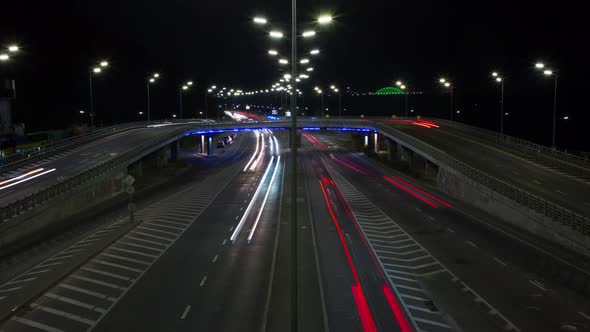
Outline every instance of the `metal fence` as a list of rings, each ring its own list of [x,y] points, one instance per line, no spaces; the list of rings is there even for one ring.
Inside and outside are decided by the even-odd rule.
[[[379,123],[375,123],[375,127],[380,131],[387,133],[414,147],[435,160],[439,163],[464,175],[475,183],[486,187],[530,209],[585,235],[590,235],[590,219],[552,203],[538,196],[525,191],[467,165],[451,157],[442,151],[431,146],[390,126]]]

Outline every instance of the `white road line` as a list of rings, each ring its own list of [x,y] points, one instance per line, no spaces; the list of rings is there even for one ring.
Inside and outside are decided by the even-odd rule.
[[[579,314],[583,317],[589,320],[590,320],[590,316],[586,314],[583,312],[578,312],[578,314]]]
[[[124,290],[127,288],[115,284],[106,282],[92,278],[89,278],[77,275],[72,275],[71,278],[73,278],[91,283],[103,286],[110,288],[122,290]]]
[[[0,293],[2,293],[5,292],[3,293],[9,292],[20,289],[21,287],[22,289],[22,286],[18,286],[18,287],[9,288],[5,289],[0,289]]]
[[[47,272],[52,270],[48,269],[44,269],[46,270],[42,270],[30,272],[25,274],[25,275],[36,274]]]
[[[543,184],[542,183],[536,180],[533,180],[533,182],[539,185]]]
[[[49,313],[67,318],[76,321],[90,325],[91,325],[95,324],[93,320],[88,319],[72,314],[45,306],[40,305],[36,303],[32,303],[31,306],[32,307]]]
[[[174,236],[178,236],[178,233],[166,231],[161,230],[154,228],[149,227],[142,225],[137,227],[137,228],[143,229],[159,233],[166,234]]]
[[[59,295],[50,292],[45,294],[46,297],[67,303],[87,309],[101,313],[106,313],[106,310],[80,301],[63,296]]]
[[[158,256],[156,255],[148,254],[141,252],[133,250],[124,249],[112,246],[110,249],[119,251],[133,254],[146,257],[153,258],[157,258]]]
[[[414,320],[421,323],[438,326],[441,327],[451,329],[451,326],[450,326],[446,324],[421,318],[413,317]]]
[[[187,306],[184,311],[180,318],[182,320],[183,320],[187,317],[189,310],[190,312],[191,306],[191,305],[187,305]]]
[[[232,232],[234,228],[233,224],[229,229],[229,232]]]
[[[222,243],[222,245],[225,245],[227,241],[227,239],[224,239]]]
[[[38,277],[34,277],[30,278],[22,279],[10,281],[5,283],[4,285],[16,284],[17,283],[22,283],[34,280]]]
[[[37,267],[44,267],[56,265],[62,264],[62,262],[57,262],[53,263],[50,263],[38,265]]]
[[[69,258],[73,256],[74,255],[59,256],[59,254],[46,260],[47,261],[57,260],[62,259]]]
[[[102,255],[122,260],[136,263],[145,265],[149,265],[151,263],[145,261],[134,259],[118,255],[103,253],[100,254]]]
[[[207,276],[204,276],[201,281],[200,283],[200,287],[202,287],[205,283],[207,279]]]
[[[126,236],[126,238],[127,238],[138,241],[146,243],[154,244],[162,247],[166,247],[166,245],[156,241],[153,241],[139,238],[131,236]]]
[[[543,291],[546,291],[546,288],[539,282],[535,280],[529,280],[529,282],[535,286]]]
[[[137,269],[122,265],[101,260],[95,260],[97,259],[93,260],[93,261],[99,264],[110,266],[134,272],[140,273],[144,270]]]
[[[144,224],[152,225],[160,227],[168,228],[173,229],[179,230],[181,231],[185,229],[184,227],[180,227],[167,225],[164,225],[160,223],[151,222],[147,222]]]
[[[145,249],[160,252],[158,253],[162,252],[162,249],[156,248],[138,244],[133,243],[124,241],[120,240],[122,241],[119,241],[119,244]]]
[[[493,259],[498,263],[504,266],[508,265],[499,259],[495,257]]]
[[[478,247],[476,244],[470,241],[465,241],[466,243],[476,248]]]
[[[25,325],[49,332],[64,332],[64,331],[35,321],[21,317],[15,316],[14,315],[11,319]]]
[[[218,255],[216,254],[213,259],[212,262],[215,263],[217,261],[218,257]]]
[[[133,234],[138,234],[149,237],[154,238],[171,242],[175,241],[174,240],[169,238],[158,236],[143,232],[135,231],[134,230]],[[164,245],[163,243],[162,245]]]
[[[104,271],[91,268],[87,267],[82,267],[81,270],[103,275],[118,279],[126,281],[130,281],[133,280],[133,279],[123,276],[117,274]]]
[[[57,286],[64,288],[74,291],[75,291],[88,295],[98,298],[107,300],[115,303],[116,299],[114,298],[101,293],[89,290],[79,287],[63,283],[62,283]]]
[[[562,195],[567,196],[567,194],[559,190],[556,190],[556,192]]]
[[[453,233],[454,233],[456,232],[452,229],[450,228],[446,228],[449,229],[447,230]]]
[[[238,220],[239,218],[239,216],[237,216],[236,215],[235,220]],[[233,226],[232,225],[232,227],[233,227]],[[231,231],[231,230],[230,229],[230,231]]]

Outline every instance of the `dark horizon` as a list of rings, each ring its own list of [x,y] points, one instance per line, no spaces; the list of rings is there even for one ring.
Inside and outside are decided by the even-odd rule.
[[[581,5],[545,8],[531,1],[517,3],[501,2],[472,4],[426,1],[393,5],[379,2],[318,2],[300,1],[299,23],[310,22],[319,13],[329,11],[335,15],[335,24],[319,32],[317,41],[300,43],[302,50],[314,46],[322,50],[318,60],[312,59],[315,70],[312,76],[302,87],[306,103],[318,109],[319,98],[312,93],[314,85],[326,86],[333,83],[360,91],[374,91],[399,79],[406,81],[409,88],[425,92],[412,102],[418,113],[446,118],[448,114],[447,92],[438,85],[437,78],[444,75],[454,82],[455,105],[464,115],[465,122],[498,131],[499,94],[498,86],[489,75],[493,69],[505,76],[506,133],[549,145],[553,99],[553,80],[534,70],[535,61],[542,61],[558,71],[558,117],[569,116],[570,120],[558,120],[557,143],[559,147],[588,151],[590,143],[582,139],[587,116],[583,89],[588,71],[582,62],[585,57],[580,45],[584,37]],[[268,88],[279,76],[279,65],[265,53],[271,44],[263,30],[250,22],[254,15],[264,15],[275,21],[290,22],[288,3],[278,5],[273,1],[239,2],[190,2],[178,0],[166,6],[151,1],[117,3],[109,0],[97,6],[77,1],[64,4],[24,2],[3,4],[6,17],[0,24],[0,44],[18,43],[22,51],[7,63],[0,64],[3,76],[16,79],[18,96],[14,121],[24,122],[28,131],[63,128],[80,121],[78,111],[88,108],[88,69],[104,57],[112,65],[95,80],[95,106],[98,123],[108,124],[138,120],[138,112],[146,109],[145,85],[147,77],[154,72],[161,72],[162,80],[151,89],[153,118],[167,118],[178,109],[178,89],[183,80],[192,79],[198,86],[185,96],[185,113],[194,112],[203,108],[205,87],[214,84],[249,90]],[[343,102],[352,114],[390,115],[395,109],[387,108],[398,101],[385,97],[363,98],[362,106],[352,97],[344,96]],[[283,41],[277,48],[287,51],[287,42]],[[209,100],[209,112],[212,117],[214,101]]]

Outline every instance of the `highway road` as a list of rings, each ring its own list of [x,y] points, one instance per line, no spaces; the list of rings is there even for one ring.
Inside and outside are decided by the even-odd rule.
[[[85,331],[91,329],[98,331],[151,331],[200,330],[241,331],[260,330],[268,307],[267,301],[273,261],[284,165],[281,149],[277,147],[278,141],[269,133],[255,140],[252,133],[238,134],[238,141],[225,149],[225,153],[216,153],[217,157],[200,159],[201,165],[192,169],[200,181],[143,209],[136,214],[140,224],[31,303],[30,310],[21,311],[0,327],[1,331]],[[62,263],[117,225],[113,224],[95,233],[0,287],[0,300],[8,300],[12,292],[21,291],[31,280]],[[213,163],[219,168],[204,179],[200,176],[203,161]],[[193,176],[187,175],[186,181],[190,183]]]
[[[0,208],[45,188],[56,184],[80,173],[101,163],[114,158],[136,147],[147,140],[159,135],[163,135],[178,130],[178,126],[165,126],[161,127],[148,127],[121,132],[92,142],[68,151],[31,164],[0,176]]]
[[[452,157],[476,169],[545,199],[553,203],[585,216],[590,216],[590,185],[529,161],[522,159],[469,138],[464,135],[454,134],[452,127],[445,130],[440,130],[436,128],[427,128],[408,124],[392,123],[390,125],[430,145],[443,151]]]
[[[358,229],[349,225],[348,235],[364,234],[391,285],[397,290],[402,305],[408,309],[410,323],[424,330],[436,330],[424,321],[443,316],[443,323],[453,328],[455,324],[467,331],[494,331],[507,325],[521,331],[556,331],[565,330],[590,331],[590,303],[587,298],[571,291],[542,270],[530,263],[531,257],[561,253],[543,241],[503,226],[501,222],[481,211],[475,211],[423,184],[397,173],[366,157],[346,150],[341,137],[314,133],[305,143],[308,148],[313,140],[315,149],[321,151],[323,162],[357,222]],[[585,260],[578,257],[570,263],[584,267]],[[436,309],[424,316],[429,303]],[[342,223],[347,225],[346,213],[341,213]],[[364,258],[365,264],[369,264],[370,259]],[[353,238],[352,243],[363,241]],[[326,244],[320,240],[320,248]],[[358,252],[368,249],[359,247]],[[435,327],[445,330],[440,324]]]

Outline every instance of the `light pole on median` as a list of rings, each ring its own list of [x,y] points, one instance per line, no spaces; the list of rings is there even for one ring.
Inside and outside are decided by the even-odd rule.
[[[98,65],[93,68],[92,67],[89,71],[89,86],[90,108],[90,115],[89,113],[91,120],[91,129],[95,128],[94,127],[94,118],[95,116],[93,98],[93,75],[96,75],[102,72],[104,68],[108,67],[109,63],[106,61],[101,61]]]
[[[453,92],[454,88],[453,84],[444,78],[440,78],[439,81],[439,83],[443,85],[445,88],[449,88],[450,92],[450,121],[453,121]]]
[[[180,119],[183,119],[183,92],[189,89],[193,84],[193,82],[192,81],[188,81],[188,82],[180,87],[179,92],[179,113]]]
[[[150,101],[150,85],[155,83],[157,79],[158,79],[160,75],[158,73],[154,73],[147,81],[146,88],[147,86],[147,120],[149,124],[151,118],[150,117],[151,115],[150,110],[151,112]]]
[[[542,71],[545,76],[554,76],[554,91],[553,112],[552,135],[552,148],[555,149],[556,147],[556,120],[557,102],[557,98],[558,76],[556,70],[549,69],[542,63],[536,63],[535,68]]]
[[[500,133],[503,134],[504,126],[504,115],[505,117],[504,108],[504,79],[496,72],[492,72],[492,76],[496,82],[500,84],[501,88],[501,92],[500,105],[501,105],[500,110]]]
[[[399,81],[396,81],[396,85],[403,91],[404,91],[405,99],[405,114],[406,120],[408,117],[408,91],[406,90],[406,86],[403,82]]]
[[[341,93],[339,89],[334,85],[331,85],[330,88],[333,91],[337,93],[338,97],[338,103],[339,117],[340,121],[342,119],[341,110]]]

